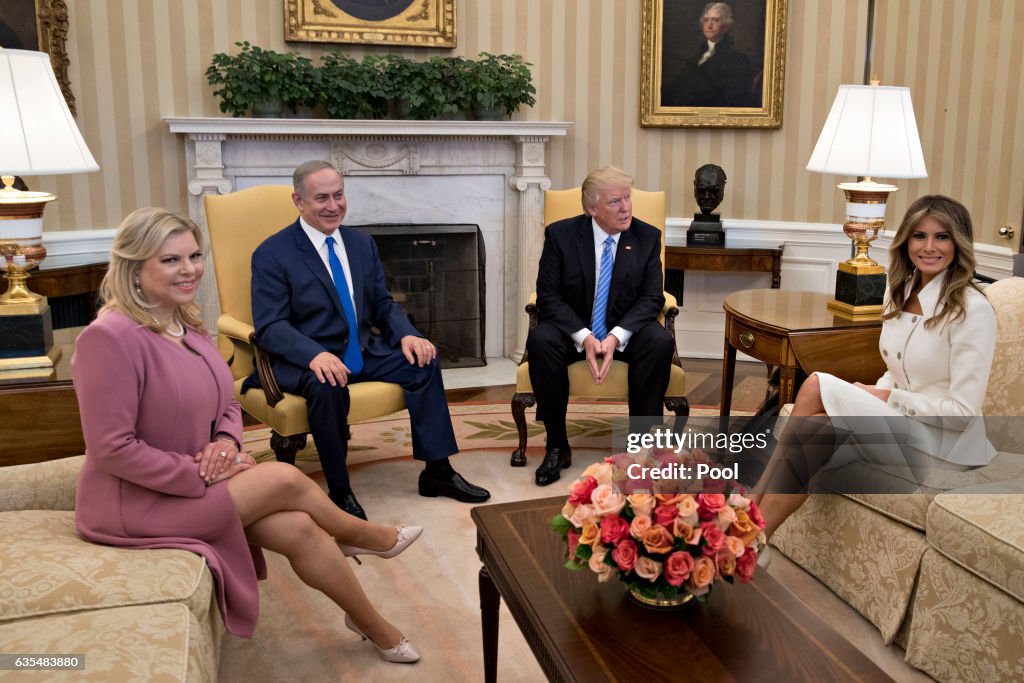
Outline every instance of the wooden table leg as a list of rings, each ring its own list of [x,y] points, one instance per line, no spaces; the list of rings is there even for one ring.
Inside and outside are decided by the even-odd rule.
[[[721,399],[721,406],[720,413],[723,418],[728,418],[730,414],[733,389],[735,365],[737,350],[730,344],[727,333],[724,345]]]
[[[780,366],[779,395],[779,408],[789,403],[793,403],[795,391],[794,390],[796,371],[795,367]]]
[[[500,595],[489,574],[486,567],[481,567],[478,580],[480,599],[485,683],[496,683],[497,658],[499,627],[499,615]]]

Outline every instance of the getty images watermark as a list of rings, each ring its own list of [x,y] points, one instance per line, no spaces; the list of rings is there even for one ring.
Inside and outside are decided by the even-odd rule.
[[[680,433],[668,428],[657,428],[645,433],[630,432],[627,436],[626,452],[631,455],[637,455],[644,451],[653,452],[670,452],[680,456],[676,462],[661,462],[656,466],[649,466],[639,463],[629,464],[625,472],[629,478],[635,480],[699,480],[708,479],[726,481],[739,481],[739,461],[729,465],[712,462],[705,454],[710,451],[736,455],[754,449],[767,450],[771,430],[754,433],[699,432],[688,429]],[[690,457],[682,456],[688,450]]]

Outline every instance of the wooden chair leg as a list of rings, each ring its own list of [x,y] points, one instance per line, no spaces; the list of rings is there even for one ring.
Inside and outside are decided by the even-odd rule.
[[[525,454],[525,450],[527,443],[527,430],[525,412],[526,408],[533,406],[535,402],[535,396],[531,393],[520,393],[516,392],[513,396],[511,403],[511,410],[515,424],[517,428],[519,442],[518,447],[512,454],[510,464],[513,467],[525,467],[527,463]]]
[[[690,410],[688,401],[686,397],[673,396],[664,398],[664,404],[667,409],[675,413],[676,417],[673,422],[673,430],[678,433],[681,433],[686,424],[686,419],[689,415]]]
[[[305,447],[307,435],[305,433],[291,436],[282,436],[272,429],[270,445],[278,461],[294,465],[297,452]]]

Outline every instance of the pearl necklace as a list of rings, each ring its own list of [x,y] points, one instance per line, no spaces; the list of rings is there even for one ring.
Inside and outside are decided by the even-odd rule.
[[[174,321],[172,316],[172,322],[177,322],[179,331],[175,332],[170,329],[170,323],[166,324],[162,323],[155,315],[150,315],[155,323],[163,326],[166,333],[172,337],[177,338],[184,336],[185,330],[181,322]]]

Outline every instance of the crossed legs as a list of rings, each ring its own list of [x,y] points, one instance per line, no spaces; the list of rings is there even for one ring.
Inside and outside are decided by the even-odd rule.
[[[272,462],[259,464],[227,480],[228,489],[238,511],[248,539],[254,544],[286,556],[298,576],[308,585],[326,594],[380,647],[389,648],[399,643],[402,633],[378,613],[365,594],[349,563],[338,546],[336,541],[373,550],[385,550],[393,546],[397,537],[396,529],[367,522],[344,512],[334,505],[319,486],[294,467],[283,463]]]
[[[792,491],[804,487],[817,470],[810,460],[821,461],[818,466],[824,463],[824,459],[811,456],[819,452],[828,457],[834,439],[831,427],[827,419],[821,421],[805,419],[811,417],[827,417],[822,399],[819,380],[817,374],[811,374],[803,383],[795,400],[791,416],[799,419],[789,424],[780,438],[779,444],[768,463],[763,474],[753,489],[753,499],[758,505],[766,523],[765,533],[769,538],[782,523],[806,501],[808,493],[770,493],[774,490]]]

